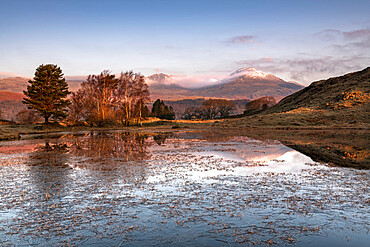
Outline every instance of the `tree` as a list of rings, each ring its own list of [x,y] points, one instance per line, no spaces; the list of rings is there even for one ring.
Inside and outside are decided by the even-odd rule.
[[[207,119],[223,118],[229,116],[231,110],[235,109],[235,104],[230,101],[223,99],[210,99],[205,101],[202,105],[202,106],[205,111],[206,116],[204,117]]]
[[[16,121],[22,124],[32,124],[38,122],[42,120],[40,116],[38,116],[34,110],[26,109],[22,109],[24,110],[19,111],[15,116]]]
[[[68,108],[69,110],[68,118],[67,119],[71,121],[73,125],[74,125],[79,122],[83,117],[84,119],[84,115],[86,112],[86,105],[85,101],[84,92],[82,89],[80,89],[75,92],[72,92],[70,97],[71,103]]]
[[[169,107],[162,101],[159,99],[158,99],[154,102],[152,110],[152,116],[157,117],[161,119],[174,120],[175,118],[175,114],[173,109],[171,106]]]
[[[228,116],[229,116],[230,112],[235,109],[235,105],[233,102],[223,99],[210,99],[205,101],[198,107],[187,107],[182,117],[184,119],[207,119],[224,118]]]
[[[128,71],[124,73],[122,71],[118,80],[117,94],[118,103],[118,116],[125,125],[129,125],[129,120],[135,118],[140,124],[143,117],[143,109],[145,112],[145,104],[150,100],[148,86],[145,82],[145,77],[139,73],[135,73],[132,71]]]
[[[145,78],[144,76],[139,74],[135,74],[136,76],[135,75],[136,82],[134,88],[134,94],[136,99],[135,112],[137,116],[137,118],[141,125],[141,119],[147,115],[147,110],[146,103],[149,102],[150,98],[150,93],[148,87],[148,86],[145,82]]]
[[[52,117],[56,120],[65,118],[67,116],[66,112],[67,112],[66,108],[71,102],[66,98],[70,93],[68,89],[68,85],[63,76],[62,70],[56,65],[50,64],[45,65],[40,65],[36,70],[33,80],[29,80],[30,85],[27,86],[27,90],[23,92],[26,97],[24,97],[22,102],[27,105],[28,109],[34,109],[45,119],[45,123],[48,123],[50,117]]]
[[[274,97],[270,96],[265,96],[258,99],[246,103],[244,114],[249,115],[255,114],[265,110],[271,107],[272,106],[277,104],[277,103]]]
[[[114,120],[114,107],[117,102],[117,98],[115,92],[117,85],[118,81],[115,77],[115,75],[111,75],[108,70],[104,70],[103,72],[98,75],[89,75],[86,80],[86,81],[82,83],[82,93],[84,98],[83,100],[87,115],[86,117],[89,122],[95,123],[100,126]]]
[[[71,98],[72,104],[70,107],[71,120],[75,123],[81,119],[84,119],[90,123],[98,125],[103,125],[109,123],[116,122],[118,119],[122,124],[129,125],[133,119],[140,123],[142,118],[148,115],[148,110],[146,104],[149,100],[149,92],[147,84],[145,82],[145,77],[139,73],[135,73],[131,71],[123,72],[122,71],[118,79],[117,77],[106,70],[99,75],[89,75],[84,83],[82,83],[82,88],[75,93],[73,93]]]

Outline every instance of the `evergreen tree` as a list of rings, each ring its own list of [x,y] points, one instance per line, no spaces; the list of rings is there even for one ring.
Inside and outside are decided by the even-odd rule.
[[[161,119],[174,120],[175,118],[175,114],[173,109],[171,106],[169,107],[162,101],[159,99],[158,99],[154,102],[152,110],[152,116],[157,117]]]
[[[28,109],[34,109],[45,119],[45,123],[48,123],[50,117],[53,117],[55,120],[64,118],[67,116],[67,112],[66,108],[71,102],[66,98],[70,93],[68,89],[68,85],[63,76],[62,70],[56,65],[50,64],[45,65],[40,65],[36,70],[33,80],[29,80],[30,85],[27,86],[27,91],[23,91],[25,97],[22,102],[27,105]]]

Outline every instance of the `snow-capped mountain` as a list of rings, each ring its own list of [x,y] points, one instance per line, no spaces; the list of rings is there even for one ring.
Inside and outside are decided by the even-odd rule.
[[[190,98],[208,97],[212,97],[232,99],[249,99],[253,100],[265,96],[272,96],[278,100],[303,88],[304,86],[293,83],[287,82],[271,74],[268,74],[251,67],[248,67],[239,69],[227,76],[223,79],[218,81],[218,84],[199,88],[188,88],[180,86],[176,82],[175,77],[164,74],[155,74],[148,77],[151,81],[150,86],[151,98],[154,100],[158,98],[166,100],[170,100]]]
[[[273,76],[270,74],[268,74],[258,70],[256,68],[250,67],[244,67],[246,68],[241,68],[230,74],[230,76],[234,77],[235,76],[246,76],[256,78],[265,78],[269,76]]]

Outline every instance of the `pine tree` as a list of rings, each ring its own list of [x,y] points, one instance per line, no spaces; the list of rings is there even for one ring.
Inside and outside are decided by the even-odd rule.
[[[63,76],[62,70],[56,65],[50,64],[45,65],[40,65],[36,70],[33,80],[29,80],[30,85],[27,86],[27,91],[23,91],[25,97],[22,102],[27,105],[28,108],[36,110],[45,120],[45,123],[48,123],[50,117],[52,117],[56,120],[65,118],[67,116],[67,112],[66,108],[71,102],[66,98],[70,93],[68,89],[68,85]]]
[[[158,99],[154,102],[152,110],[152,116],[157,117],[161,119],[174,120],[175,118],[175,114],[173,108],[170,106],[169,108],[162,100]]]

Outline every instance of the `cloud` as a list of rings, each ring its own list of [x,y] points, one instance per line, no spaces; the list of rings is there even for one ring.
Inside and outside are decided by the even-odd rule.
[[[246,44],[255,42],[255,38],[256,38],[255,36],[247,35],[243,36],[235,36],[230,38],[225,41],[226,44]]]
[[[370,29],[358,29],[360,30],[356,30],[348,32],[342,32],[342,35],[347,39],[353,40],[354,39],[369,39],[370,35]]]
[[[315,34],[314,33],[314,37],[317,37],[325,41],[331,41],[337,39],[342,36],[342,32],[338,30],[331,29],[327,29],[319,32]]]
[[[337,76],[347,73],[365,68],[370,62],[370,58],[363,56],[351,56],[343,57],[324,56],[320,57],[302,57],[286,59],[281,59],[277,58],[271,59],[262,58],[253,60],[242,60],[235,63],[239,66],[245,66],[254,67],[265,72],[271,73],[279,77],[281,77],[287,80],[294,80],[307,85],[312,82],[330,77]]]
[[[177,77],[175,76],[176,83],[182,86],[192,88],[196,88],[213,85],[218,84],[223,82],[222,80],[228,75],[224,74],[206,74],[208,75],[203,75],[185,76]]]
[[[348,51],[350,52],[356,50],[356,51],[370,48],[370,29],[369,28],[365,29],[361,29],[350,31],[345,32],[338,30],[330,29],[322,31],[314,35],[322,40],[332,43],[332,47],[339,51]]]
[[[333,29],[327,29],[315,34],[314,36],[326,41],[334,41],[340,39],[344,39],[348,41],[361,40],[368,40],[370,36],[370,28],[365,28],[367,29],[361,29],[350,31],[344,32],[339,30]]]

